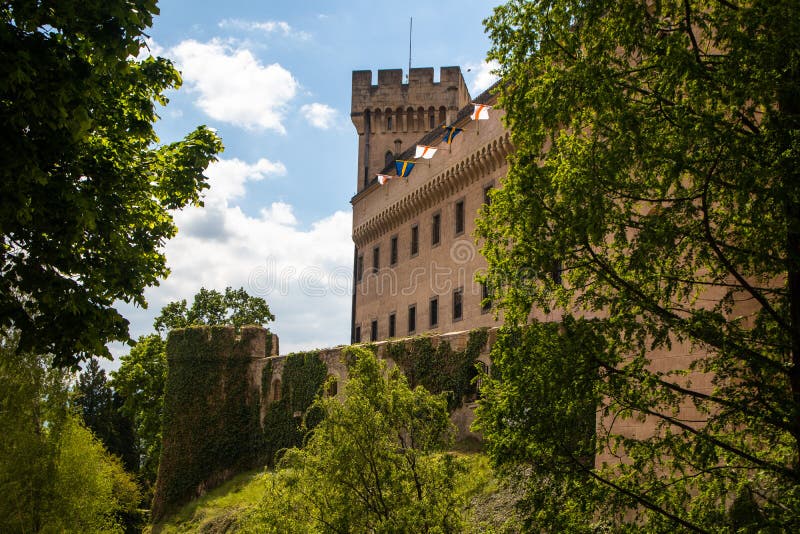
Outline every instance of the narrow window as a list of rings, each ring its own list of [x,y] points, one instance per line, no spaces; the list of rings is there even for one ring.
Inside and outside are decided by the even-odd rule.
[[[414,224],[411,228],[411,242],[410,253],[412,257],[418,255],[419,245],[419,232],[418,225]]]
[[[429,112],[429,127],[431,130],[435,128],[435,111],[431,108]]]
[[[429,325],[432,329],[438,325],[438,297],[434,297],[430,299],[429,316]]]
[[[364,265],[364,261],[363,254],[358,256],[357,260],[356,271],[356,278],[357,284],[361,282],[363,278]]]
[[[391,236],[390,257],[390,265],[396,265],[398,260],[398,236]]]
[[[441,213],[437,213],[432,216],[431,239],[432,246],[438,245],[440,241]]]
[[[394,155],[391,151],[387,151],[385,155],[385,167],[387,167],[391,166],[394,162],[395,158],[394,159]]]
[[[482,297],[481,306],[481,313],[488,313],[492,307],[492,303],[490,299],[489,288],[487,282],[481,282],[481,299]]]
[[[380,267],[379,262],[380,264],[380,248],[381,247],[377,246],[373,248],[373,269],[376,273],[378,271]]]
[[[390,338],[392,338],[396,336],[396,314],[392,312],[389,316],[388,321],[388,331],[389,329],[388,336]]]
[[[490,184],[489,186],[484,187],[483,192],[483,203],[487,206],[491,204],[491,200],[490,193],[493,188]]]
[[[361,328],[360,326],[356,326],[355,331],[355,336],[354,342],[356,343],[360,343],[361,341]]]
[[[561,285],[562,283],[562,265],[560,261],[554,259],[552,266],[550,275],[554,283]]]
[[[401,153],[402,141],[398,139],[397,141],[396,139],[394,143],[395,147],[395,153],[399,154]]]
[[[416,309],[415,305],[410,305],[408,312],[408,333],[411,334],[416,330]]]
[[[371,337],[370,341],[377,341],[378,335],[378,321],[376,320],[372,320],[371,323]]]
[[[455,203],[455,234],[458,235],[464,232],[464,226],[465,228],[464,219],[464,202],[465,201],[461,200]]]
[[[332,397],[336,396],[338,392],[338,380],[330,374],[327,380],[327,396]]]
[[[463,315],[463,288],[458,288],[453,293],[453,321],[457,321],[462,319]]]
[[[387,114],[387,129],[388,131],[392,131],[393,129],[393,123],[392,116],[391,114]]]

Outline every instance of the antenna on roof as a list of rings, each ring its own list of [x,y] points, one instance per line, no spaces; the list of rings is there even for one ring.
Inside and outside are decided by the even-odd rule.
[[[408,72],[407,77],[410,82],[410,75],[412,55],[412,35],[413,21],[413,17],[410,17],[409,38],[409,57]]]

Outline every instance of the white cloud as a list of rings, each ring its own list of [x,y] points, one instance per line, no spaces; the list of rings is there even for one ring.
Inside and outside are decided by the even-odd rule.
[[[183,75],[183,79],[188,91],[198,93],[196,104],[212,118],[252,130],[270,129],[282,133],[286,133],[282,121],[289,103],[296,95],[298,83],[290,72],[277,63],[265,66],[247,49],[237,48],[218,39],[213,39],[207,43],[201,43],[194,40],[183,41],[170,51]]]
[[[350,236],[352,220],[350,212],[339,211],[303,227],[288,202],[272,202],[254,215],[246,214],[234,201],[247,195],[247,187],[250,182],[285,173],[284,165],[263,159],[250,163],[234,159],[217,161],[208,171],[213,186],[207,194],[206,208],[188,208],[173,213],[179,232],[164,248],[172,274],[158,286],[145,291],[149,309],[145,311],[122,303],[118,308],[131,322],[131,333],[134,337],[152,332],[152,322],[162,307],[173,300],[190,299],[201,288],[224,290],[225,286],[242,287],[252,295],[265,298],[276,317],[276,322],[268,326],[280,337],[281,353],[318,348],[349,342],[353,243]],[[127,348],[115,349],[115,355],[127,353]]]
[[[280,162],[275,162],[262,158],[253,164],[249,164],[236,158],[232,159],[221,159],[211,164],[206,170],[206,174],[209,178],[210,189],[205,192],[205,204],[226,204],[231,200],[244,196],[246,181],[261,181],[268,176],[282,176],[286,174],[286,166]]]
[[[473,77],[470,86],[470,91],[474,96],[482,92],[487,89],[500,78],[492,72],[500,67],[499,63],[495,59],[488,62],[485,61],[479,64],[467,64],[466,67],[472,71],[469,76]]]
[[[277,33],[283,36],[303,40],[307,40],[311,37],[309,33],[293,29],[286,21],[265,21],[261,22],[255,21],[249,21],[241,19],[224,19],[217,24],[221,28],[226,28],[248,31],[260,31],[268,34]]]
[[[314,127],[325,130],[331,128],[335,123],[338,114],[335,109],[325,104],[317,103],[303,105],[300,109],[300,111],[306,120],[308,120]]]

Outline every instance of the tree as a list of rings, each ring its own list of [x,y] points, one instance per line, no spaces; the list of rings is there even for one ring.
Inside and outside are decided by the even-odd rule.
[[[97,359],[92,358],[79,376],[75,391],[76,395],[75,402],[79,406],[84,424],[103,444],[108,451],[120,457],[127,471],[137,472],[139,468],[139,458],[134,444],[135,439],[132,419],[127,414],[122,412],[123,400],[119,393],[113,390],[111,384],[106,377],[105,371],[99,365]]]
[[[497,8],[486,24],[494,44],[489,57],[500,62],[499,100],[516,148],[506,180],[479,225],[492,284],[511,329],[527,322],[532,311],[563,310],[566,324],[580,324],[581,343],[544,334],[544,326],[534,323],[526,343],[510,335],[494,349],[497,375],[480,418],[497,463],[539,465],[562,478],[572,472],[592,481],[596,491],[584,491],[582,505],[595,509],[587,517],[609,516],[619,530],[626,524],[647,530],[797,530],[800,526],[800,83],[800,19],[795,2],[524,2],[515,0]],[[525,380],[551,377],[551,387],[574,384],[576,370],[595,377],[590,390],[598,400],[594,454],[624,454],[628,461],[587,467],[575,456],[568,462],[569,443],[561,443],[559,461],[548,463],[561,432],[548,433],[530,424],[524,405],[553,398],[553,391],[522,386]],[[554,428],[579,410],[563,397],[546,420]],[[634,436],[617,429],[625,419],[655,424],[654,434]],[[654,354],[671,352],[678,364],[666,369],[653,364]],[[547,275],[559,264],[564,284]]]
[[[249,519],[243,527],[245,531],[294,532],[463,532],[462,516],[468,502],[468,494],[456,487],[457,476],[466,469],[456,457],[440,452],[450,439],[451,428],[445,397],[432,394],[420,387],[411,390],[403,374],[396,368],[390,370],[368,350],[353,348],[345,355],[351,363],[343,401],[335,397],[320,398],[314,408],[323,410],[324,416],[311,433],[305,446],[289,450],[283,457],[274,483],[267,490],[263,504]]]
[[[112,374],[112,385],[115,391],[124,401],[118,410],[134,424],[134,447],[138,455],[138,471],[147,486],[146,490],[151,491],[156,479],[161,447],[164,390],[167,372],[166,343],[157,335],[141,336],[128,355],[122,356],[120,368]]]
[[[0,530],[8,532],[122,532],[124,526],[135,522],[139,491],[134,479],[125,472],[117,459],[106,451],[68,406],[70,373],[52,367],[52,359],[17,351],[17,335],[0,336],[0,428],[0,492]]]
[[[180,142],[160,146],[154,131],[155,103],[166,105],[165,92],[180,85],[180,76],[168,60],[161,58],[134,59],[144,45],[144,31],[158,12],[155,0],[65,1],[43,3],[31,0],[13,0],[0,7],[0,120],[5,139],[0,148],[0,271],[0,327],[19,330],[21,350],[53,354],[55,365],[72,365],[93,355],[110,356],[105,344],[114,340],[128,341],[128,322],[113,307],[117,299],[145,307],[143,291],[169,273],[161,247],[177,231],[169,211],[200,202],[200,192],[208,186],[203,171],[222,147],[218,136],[201,126]]]
[[[203,288],[195,295],[192,306],[189,308],[185,299],[169,303],[163,308],[154,323],[154,328],[161,333],[173,329],[201,325],[232,325],[236,327],[252,324],[262,325],[275,319],[264,299],[250,296],[243,287],[235,290],[230,287],[226,287],[224,294],[216,290],[207,290]]]

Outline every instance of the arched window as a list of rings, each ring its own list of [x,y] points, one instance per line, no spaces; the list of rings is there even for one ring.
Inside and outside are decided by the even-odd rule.
[[[435,110],[432,106],[429,109],[429,129],[432,129],[431,130],[435,128]]]
[[[412,107],[408,107],[406,111],[406,121],[407,131],[416,131],[415,129],[414,110]]]
[[[391,166],[394,162],[395,159],[393,154],[391,151],[387,151],[385,155],[385,166],[387,167]]]
[[[446,124],[446,108],[442,105],[439,109],[439,123],[442,124]]]
[[[392,111],[387,109],[386,114],[386,125],[387,131],[393,131],[393,120]]]
[[[278,402],[281,398],[281,379],[275,379],[272,383],[273,402]]]

